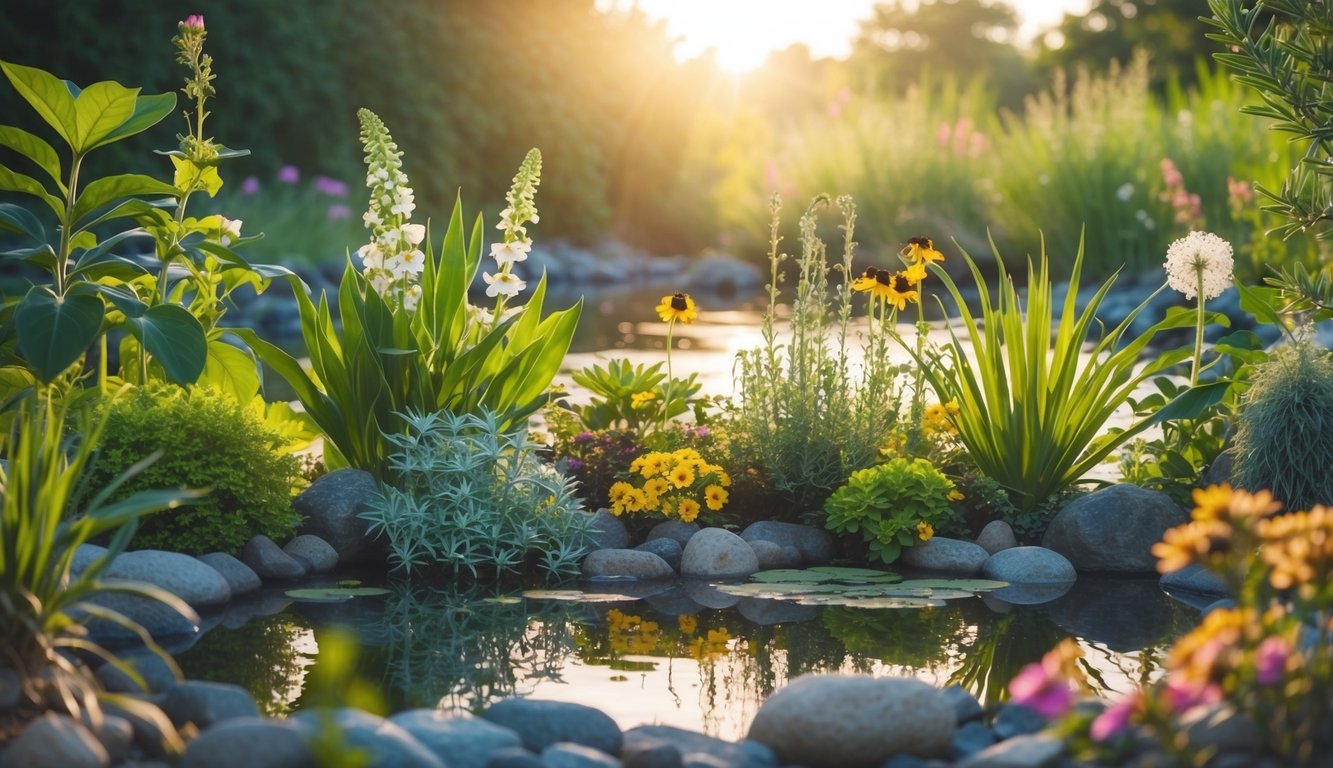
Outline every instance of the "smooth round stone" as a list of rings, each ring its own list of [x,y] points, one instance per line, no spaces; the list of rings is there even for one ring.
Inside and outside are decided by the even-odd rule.
[[[756,539],[748,542],[756,557],[760,570],[766,570],[792,568],[800,568],[801,558],[798,550],[791,546],[783,546],[771,541]]]
[[[300,578],[306,574],[306,567],[285,552],[269,538],[263,535],[256,535],[245,544],[241,557],[242,562],[251,568],[262,578],[288,580]]]
[[[201,681],[186,681],[169,688],[159,702],[159,708],[179,727],[191,722],[200,729],[205,729],[215,723],[236,718],[260,716],[258,707],[250,693],[239,685]]]
[[[87,728],[67,716],[48,712],[29,723],[19,735],[0,754],[4,759],[4,765],[27,768],[104,768],[110,764],[110,757],[105,748]]]
[[[215,569],[191,556],[179,553],[155,550],[142,550],[122,553],[102,572],[101,578],[129,580],[155,585],[179,597],[191,606],[196,608],[227,603],[231,598],[231,589],[226,579]]]
[[[996,738],[990,729],[980,722],[974,721],[962,726],[954,735],[951,747],[952,757],[957,760],[968,757],[989,747],[996,742]]]
[[[746,540],[722,528],[707,528],[691,537],[682,554],[681,575],[690,578],[718,579],[745,578],[759,570],[758,559]]]
[[[253,570],[231,554],[220,552],[214,552],[199,556],[197,559],[216,570],[227,581],[232,593],[233,597],[253,592],[262,586],[262,580]]]
[[[619,754],[623,741],[623,735],[618,725],[608,715],[594,708],[572,703],[533,699],[509,699],[491,705],[481,716],[498,725],[508,728],[518,734],[525,748],[537,753],[558,742],[570,742],[593,748],[609,754]]]
[[[600,577],[626,577],[641,580],[657,580],[674,578],[677,574],[664,559],[653,553],[629,549],[600,549],[592,552],[585,557],[581,567],[582,576],[591,578]]]
[[[591,540],[590,544],[594,550],[607,549],[625,549],[630,547],[630,535],[623,521],[614,515],[607,508],[601,508],[590,515]]]
[[[981,546],[968,541],[936,536],[924,542],[920,542],[902,551],[901,561],[908,567],[970,577],[976,575],[990,555]]]
[[[673,538],[663,537],[647,541],[635,547],[636,551],[652,553],[660,557],[675,571],[679,570],[683,550],[683,546]]]
[[[124,718],[116,716],[104,714],[99,725],[90,729],[94,736],[102,745],[106,749],[111,763],[115,764],[124,761],[129,755],[133,737],[133,728],[130,722]]]
[[[947,757],[956,726],[954,705],[932,686],[916,679],[812,674],[799,677],[764,701],[750,728],[749,737],[769,746],[784,763],[797,763],[817,768],[873,768],[901,752],[923,757]]]
[[[1001,551],[989,557],[982,566],[982,577],[1017,584],[1048,584],[1072,582],[1076,580],[1077,574],[1072,564],[1061,555],[1043,547],[1023,546]]]
[[[1164,575],[1159,578],[1159,585],[1163,590],[1172,591],[1186,591],[1214,597],[1223,597],[1228,595],[1229,591],[1225,582],[1222,578],[1200,565],[1193,564]]]
[[[180,768],[231,768],[238,765],[247,768],[316,768],[315,757],[306,739],[298,729],[282,720],[253,717],[243,717],[220,722],[205,730],[190,743],[180,764]]]
[[[425,747],[434,753],[451,768],[485,768],[492,755],[502,749],[521,746],[521,738],[511,730],[469,714],[450,714],[432,709],[415,709],[397,713],[390,718],[391,722],[403,728]]]
[[[831,561],[837,555],[837,549],[834,539],[828,531],[810,526],[776,521],[758,521],[748,526],[741,532],[740,537],[748,541],[768,541],[784,546],[796,547],[805,565],[820,565]]]
[[[640,740],[632,740],[627,732],[621,756],[624,768],[683,768],[683,760],[681,752],[676,746],[664,740],[653,740],[645,738]]]
[[[620,761],[598,750],[578,744],[561,742],[551,745],[541,752],[542,762],[549,768],[622,768]]]
[[[686,523],[674,520],[668,520],[657,524],[648,532],[647,541],[651,541],[661,538],[669,538],[675,540],[684,549],[690,539],[701,530],[700,524],[694,522]]]
[[[1053,518],[1042,540],[1043,546],[1061,554],[1081,573],[1109,573],[1124,574],[1156,572],[1157,559],[1151,552],[1152,545],[1162,540],[1164,531],[1189,521],[1188,515],[1168,496],[1161,492],[1121,483],[1089,493],[1070,502]]]
[[[675,747],[683,757],[686,764],[701,762],[704,757],[714,760],[720,765],[742,768],[776,768],[778,761],[770,748],[756,741],[747,739],[736,742],[727,741],[691,731],[671,726],[653,725],[641,725],[626,731],[624,752],[628,755],[643,745],[666,743]]]
[[[1023,735],[1001,741],[968,758],[956,763],[954,768],[1037,768],[1041,766],[1053,765],[1065,752],[1064,744],[1058,737],[1046,735]]]
[[[380,562],[384,562],[384,546],[370,535],[370,522],[359,516],[379,493],[375,480],[369,473],[358,469],[346,468],[331,472],[317,479],[293,501],[293,508],[305,518],[298,533],[316,535],[331,545],[344,565]]]
[[[283,547],[283,551],[304,566],[309,573],[325,573],[334,569],[338,563],[338,554],[333,547],[321,538],[312,534],[302,534],[295,537]]]
[[[1008,522],[1001,520],[993,520],[984,527],[977,538],[976,543],[992,555],[1000,551],[1018,546],[1017,540],[1013,530]]]
[[[364,750],[371,754],[370,768],[445,768],[446,764],[433,752],[425,747],[403,728],[381,717],[353,708],[336,708],[328,710],[303,710],[288,718],[288,722],[297,728],[308,738],[319,733],[330,724],[342,731],[344,744],[347,748]]]

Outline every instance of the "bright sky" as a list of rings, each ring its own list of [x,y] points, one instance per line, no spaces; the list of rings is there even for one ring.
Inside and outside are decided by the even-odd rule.
[[[758,67],[769,52],[783,49],[793,43],[806,43],[816,57],[847,55],[860,20],[870,15],[876,0],[597,0],[602,9],[638,7],[651,17],[665,19],[670,33],[681,38],[676,53],[682,59],[693,58],[712,46],[717,49],[719,63],[738,72]],[[1057,23],[1065,11],[1086,13],[1090,0],[1010,0],[1024,20],[1019,34],[1024,41],[1030,41],[1041,31]]]

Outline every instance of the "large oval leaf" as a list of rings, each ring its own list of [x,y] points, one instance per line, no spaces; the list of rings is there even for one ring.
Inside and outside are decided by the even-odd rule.
[[[102,206],[125,197],[150,195],[174,197],[177,193],[174,187],[151,177],[139,174],[121,174],[97,179],[88,184],[78,196],[74,209],[73,217],[77,228],[81,219]]]
[[[40,69],[1,61],[0,67],[18,92],[51,127],[70,145],[74,146],[74,138],[77,132],[75,101],[65,83],[53,75]]]
[[[106,145],[141,132],[154,125],[173,112],[176,104],[176,96],[173,92],[153,95],[140,95],[135,101],[133,114],[126,120],[91,146],[88,150]]]
[[[0,146],[6,146],[18,152],[31,160],[46,173],[60,189],[62,194],[67,192],[61,180],[61,166],[57,153],[46,141],[35,135],[13,126],[0,126]]]
[[[81,91],[74,102],[77,152],[86,153],[98,144],[102,139],[120,126],[134,114],[136,98],[139,89],[126,87],[112,81],[103,81],[94,83]]]
[[[87,294],[59,296],[47,288],[34,286],[16,308],[14,317],[17,333],[19,350],[42,381],[49,382],[80,359],[99,333],[104,315],[104,304],[97,297]]]
[[[163,368],[171,381],[180,385],[193,384],[203,371],[207,356],[207,340],[202,327],[197,319],[185,309],[177,305],[165,304],[151,307],[139,317],[127,319],[127,326],[144,347]]]

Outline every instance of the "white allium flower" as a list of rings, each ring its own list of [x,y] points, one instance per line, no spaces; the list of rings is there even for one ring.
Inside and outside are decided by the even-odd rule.
[[[486,294],[490,297],[504,296],[509,297],[515,296],[526,287],[526,282],[507,271],[494,276],[488,273],[483,273],[483,278],[487,285]]]
[[[1202,276],[1202,300],[1214,299],[1231,285],[1233,266],[1233,250],[1231,244],[1215,234],[1193,230],[1185,237],[1177,240],[1168,247],[1165,265],[1169,287],[1180,292],[1188,299],[1194,298],[1198,292]]]
[[[532,244],[528,241],[516,240],[510,242],[492,243],[490,254],[500,267],[510,264],[526,260]]]

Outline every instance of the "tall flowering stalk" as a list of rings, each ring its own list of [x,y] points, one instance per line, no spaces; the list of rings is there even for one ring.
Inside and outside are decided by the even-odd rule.
[[[662,416],[662,427],[664,430],[671,413],[674,379],[672,367],[672,354],[674,325],[678,321],[690,325],[697,317],[697,307],[693,299],[687,294],[677,292],[672,295],[663,297],[656,310],[662,321],[668,323],[666,352],[667,362],[667,377]]]
[[[402,153],[392,139],[383,122],[372,111],[362,108],[358,112],[367,168],[366,185],[371,191],[368,209],[363,218],[366,227],[371,230],[371,241],[358,249],[367,282],[389,303],[410,311],[415,309],[421,297],[421,288],[417,281],[425,266],[425,254],[419,247],[425,236],[425,226],[409,222],[415,207],[414,194],[402,169]]]
[[[1197,386],[1201,365],[1203,333],[1206,301],[1220,295],[1231,283],[1233,267],[1233,252],[1231,244],[1213,233],[1194,231],[1169,245],[1165,265],[1169,287],[1182,293],[1186,299],[1197,298],[1196,334],[1192,360],[1190,386]]]
[[[508,298],[515,296],[526,288],[526,282],[512,273],[512,265],[527,259],[532,244],[524,225],[540,221],[534,199],[540,181],[541,155],[539,149],[533,148],[527,154],[521,164],[506,195],[507,207],[501,211],[497,228],[504,233],[502,241],[491,245],[490,254],[497,264],[498,272],[494,276],[484,272],[482,276],[487,285],[487,296],[498,298],[492,320],[497,323],[502,316]]]

